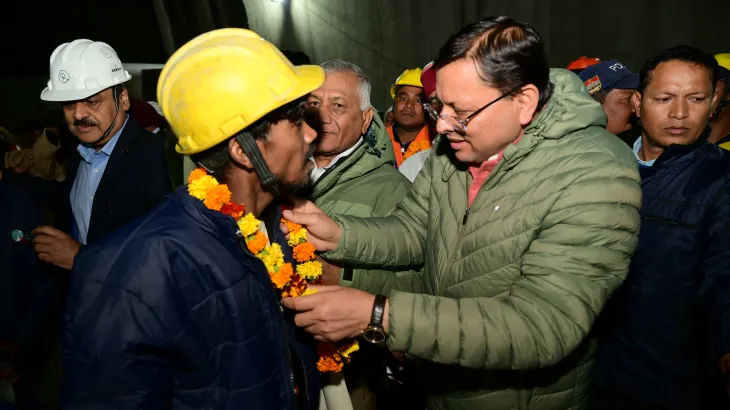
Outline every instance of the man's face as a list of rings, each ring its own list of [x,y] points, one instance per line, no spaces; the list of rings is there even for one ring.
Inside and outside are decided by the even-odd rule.
[[[425,124],[425,111],[422,104],[424,103],[423,89],[419,87],[409,86],[401,86],[397,88],[396,93],[393,111],[394,121],[399,127],[410,129],[415,129],[422,128]]]
[[[315,147],[313,143],[317,137],[317,132],[305,122],[295,123],[287,120],[283,120],[271,126],[268,136],[265,140],[257,140],[258,145],[269,168],[276,178],[282,193],[300,196],[306,192],[310,185],[309,174],[314,165],[310,159]]]
[[[667,61],[659,64],[653,72],[648,85],[642,94],[635,94],[632,100],[642,123],[645,136],[658,147],[665,148],[672,144],[688,145],[696,141],[707,126],[713,104],[713,86],[710,75],[705,68],[679,61]]]
[[[335,156],[352,147],[367,130],[374,114],[372,108],[362,111],[360,107],[360,99],[356,77],[349,73],[330,72],[326,74],[325,80],[320,88],[311,93],[308,101],[309,107],[318,108],[322,123],[319,137],[316,146],[316,156]]]
[[[113,91],[112,89],[106,89],[86,99],[82,100],[67,102],[63,104],[63,111],[65,119],[73,132],[82,143],[92,144],[96,143],[104,134],[116,116],[115,130],[109,133],[109,137],[113,136],[114,132],[123,126],[125,116],[130,104],[127,90],[123,88],[119,95],[119,112],[117,112]]]
[[[634,108],[631,102],[631,98],[634,91],[625,89],[611,89],[607,95],[602,105],[608,119],[606,129],[613,134],[617,134],[629,130],[632,126],[631,119],[634,112]]]
[[[500,100],[479,113],[469,121],[466,132],[452,129],[444,119],[437,122],[437,131],[446,136],[458,160],[467,163],[482,163],[497,153],[522,134],[522,122],[524,116],[516,98],[507,97]],[[462,58],[439,69],[436,75],[437,83],[436,92],[443,105],[441,115],[456,117],[462,120],[502,95],[501,91],[485,84],[479,75],[473,62]]]

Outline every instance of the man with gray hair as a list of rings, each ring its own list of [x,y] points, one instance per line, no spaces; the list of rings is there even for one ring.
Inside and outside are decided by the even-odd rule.
[[[309,105],[319,109],[322,123],[313,160],[316,166],[311,175],[313,187],[310,199],[328,215],[341,214],[360,217],[385,216],[391,213],[410,188],[410,182],[394,168],[394,152],[389,137],[381,120],[370,103],[371,82],[360,67],[342,60],[331,60],[321,64],[326,74],[324,84],[310,94]],[[376,409],[375,386],[384,382],[386,376],[382,352],[363,351],[345,368],[345,376],[354,409]],[[339,266],[320,259],[323,264],[324,278],[330,284],[350,285],[358,282],[361,275],[389,278],[393,275],[384,275],[382,271],[366,270],[356,266]]]

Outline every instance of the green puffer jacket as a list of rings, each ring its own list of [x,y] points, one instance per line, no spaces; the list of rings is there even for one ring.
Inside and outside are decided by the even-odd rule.
[[[375,113],[364,142],[351,154],[338,162],[315,183],[310,198],[319,208],[329,215],[346,215],[360,217],[385,216],[394,211],[396,205],[403,199],[410,188],[410,181],[394,168],[395,159],[391,142],[380,118]],[[359,278],[363,271],[355,268],[352,275]],[[343,281],[342,285],[349,285],[348,281]]]
[[[374,293],[387,293],[390,302],[388,347],[419,359],[428,409],[475,410],[566,410],[585,409],[594,345],[589,333],[606,300],[625,278],[639,232],[641,192],[636,160],[628,147],[605,130],[606,119],[601,107],[588,94],[577,76],[565,70],[552,70],[554,95],[517,144],[509,146],[500,162],[480,190],[465,221],[470,174],[450,158],[450,148],[442,143],[427,162],[404,200],[390,217],[363,219],[340,216],[336,218],[343,228],[343,237],[337,249],[324,256],[335,260],[393,265],[425,264],[423,274],[370,283],[365,276],[356,286]]]

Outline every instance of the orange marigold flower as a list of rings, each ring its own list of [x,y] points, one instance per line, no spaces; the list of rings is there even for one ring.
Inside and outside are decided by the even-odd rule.
[[[228,202],[222,206],[220,212],[224,214],[232,217],[236,220],[240,219],[245,211],[245,207],[243,205],[232,202]]]
[[[409,145],[409,147],[403,155],[403,159],[406,159],[413,155],[417,153],[425,150],[432,147],[430,141],[417,141]]]
[[[321,373],[332,372],[339,372],[342,370],[343,364],[342,362],[339,362],[332,357],[320,357],[317,363],[317,368]]]
[[[315,258],[315,247],[310,243],[305,241],[305,243],[298,245],[293,248],[293,257],[299,262],[304,262],[312,260]]]
[[[210,209],[218,211],[222,208],[224,204],[228,203],[231,199],[231,193],[226,184],[221,184],[216,186],[209,190],[206,197],[204,201],[205,206]]]
[[[264,233],[260,231],[257,231],[252,238],[247,240],[247,246],[250,251],[255,255],[259,253],[266,247],[268,243],[268,239]]]
[[[285,263],[280,266],[278,272],[270,274],[272,281],[277,289],[283,289],[289,282],[293,274],[293,270],[290,263]]]
[[[200,168],[197,168],[191,172],[188,179],[188,183],[191,183],[197,179],[198,179],[208,174],[207,173],[204,169]]]
[[[282,218],[281,222],[286,225],[289,232],[294,232],[299,230],[302,229],[302,225],[292,222]]]

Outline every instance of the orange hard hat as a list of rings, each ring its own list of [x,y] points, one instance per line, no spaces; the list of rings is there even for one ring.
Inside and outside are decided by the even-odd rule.
[[[600,63],[602,61],[598,58],[582,56],[575,60],[570,62],[567,67],[568,70],[581,70],[593,65]]]

